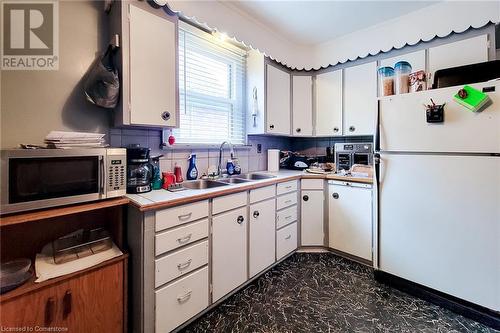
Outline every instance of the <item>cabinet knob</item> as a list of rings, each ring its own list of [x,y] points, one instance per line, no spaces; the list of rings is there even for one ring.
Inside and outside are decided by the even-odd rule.
[[[72,294],[71,290],[67,290],[63,298],[63,319],[65,319],[68,317],[72,310]]]
[[[244,221],[244,217],[240,215],[239,217],[238,215],[237,222],[238,224],[242,224]]]
[[[338,127],[334,127],[333,130],[333,132],[337,133],[338,131],[339,133],[339,128]]]
[[[350,132],[354,132],[355,131],[355,127],[354,126],[350,126],[349,129]]]
[[[274,125],[271,124],[269,127],[270,129],[274,129]]]
[[[332,196],[334,199],[338,199],[339,198],[339,194],[337,193],[333,193]]]
[[[301,132],[301,128],[296,128],[296,132],[299,133]]]
[[[44,320],[45,322],[45,326],[49,326],[52,322],[54,319],[55,304],[55,300],[53,297],[49,297],[46,303],[45,310],[45,316]]]
[[[253,212],[253,217],[256,218],[260,215],[259,210],[258,212],[257,210]]]
[[[308,201],[309,199],[308,195],[304,195],[303,198],[304,201]]]
[[[162,112],[161,117],[164,121],[168,121],[169,120],[171,115],[170,114],[169,112],[165,111],[166,112]]]

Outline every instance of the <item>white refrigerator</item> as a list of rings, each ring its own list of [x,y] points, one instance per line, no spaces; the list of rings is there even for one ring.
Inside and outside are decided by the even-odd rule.
[[[375,240],[375,268],[425,286],[496,311],[500,311],[500,81],[470,85],[478,89],[486,91],[493,103],[481,112],[473,113],[453,101],[453,96],[461,87],[452,87],[409,94],[381,98],[379,102],[377,133],[375,138],[379,159],[376,172],[377,197],[375,209],[378,220],[375,225],[378,236]],[[436,104],[446,103],[443,123],[427,123],[424,104],[431,104],[431,97]]]

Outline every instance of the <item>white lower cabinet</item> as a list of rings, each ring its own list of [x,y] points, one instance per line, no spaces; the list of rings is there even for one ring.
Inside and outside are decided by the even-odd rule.
[[[365,184],[357,184],[342,182],[337,182],[329,181],[329,247],[357,257],[372,261],[372,186]]]
[[[271,265],[275,262],[275,245],[276,241],[275,228],[275,224],[276,208],[275,199],[273,199],[250,205],[249,243],[249,276],[252,277]]]
[[[213,287],[212,296],[214,302],[222,297],[246,281],[247,276],[247,206],[212,217],[212,279]]]
[[[324,241],[324,192],[321,190],[307,190],[301,192],[301,245],[306,246],[324,246]]]
[[[155,291],[155,299],[156,303],[155,312],[155,332],[160,333],[164,333],[169,332],[207,307],[209,303],[208,276],[208,267],[203,268],[184,277],[162,288]]]
[[[276,256],[278,260],[297,249],[297,223],[293,223],[284,227],[276,232]]]

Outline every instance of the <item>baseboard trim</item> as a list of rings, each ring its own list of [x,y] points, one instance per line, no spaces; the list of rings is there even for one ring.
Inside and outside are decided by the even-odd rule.
[[[495,329],[500,330],[500,313],[445,293],[433,289],[379,270],[374,270],[374,278],[378,281],[414,296],[425,300],[437,305],[448,309],[454,312],[474,320]]]

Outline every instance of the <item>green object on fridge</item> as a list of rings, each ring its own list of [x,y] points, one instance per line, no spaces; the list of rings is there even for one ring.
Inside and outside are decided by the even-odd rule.
[[[490,100],[489,96],[485,93],[472,87],[466,85],[456,94],[454,96],[454,100],[458,103],[465,107],[469,110],[473,112],[477,112]]]

